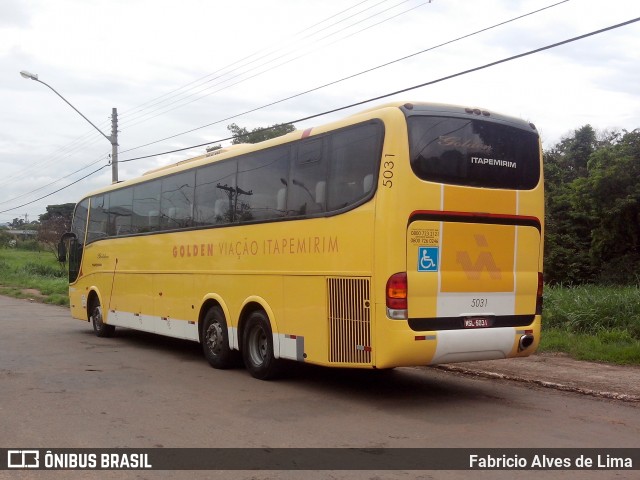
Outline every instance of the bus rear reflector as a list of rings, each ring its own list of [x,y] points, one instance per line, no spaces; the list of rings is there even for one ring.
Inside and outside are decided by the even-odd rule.
[[[408,307],[407,295],[408,289],[407,276],[406,272],[400,272],[389,277],[386,286],[386,298],[387,314],[389,318],[396,319],[407,319],[408,317],[407,311]]]

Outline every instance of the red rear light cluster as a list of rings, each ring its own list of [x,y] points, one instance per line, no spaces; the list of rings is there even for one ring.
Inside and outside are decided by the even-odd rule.
[[[408,285],[406,272],[400,272],[389,277],[386,286],[386,298],[387,314],[389,318],[396,319],[407,319],[408,301]]]

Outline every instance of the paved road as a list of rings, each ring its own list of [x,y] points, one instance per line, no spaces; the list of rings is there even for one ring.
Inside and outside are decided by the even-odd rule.
[[[510,381],[469,377],[438,369],[402,368],[392,372],[346,371],[295,365],[284,379],[268,383],[254,379],[243,369],[223,371],[211,369],[201,356],[199,345],[123,329],[112,339],[95,338],[89,324],[70,319],[69,310],[0,296],[0,437],[5,448],[122,447],[407,447],[638,447],[640,443],[640,407],[637,403],[598,398]],[[468,478],[469,472],[273,472],[210,472],[201,478]],[[137,473],[102,472],[95,478],[199,478],[197,473],[175,472],[147,472]],[[634,478],[625,472],[565,472],[564,478]],[[560,472],[518,472],[518,478],[557,478]],[[473,478],[513,478],[514,472],[481,472]],[[87,472],[63,472],[55,478],[87,478]],[[0,472],[5,478],[32,478],[38,474],[30,472],[9,476]],[[54,478],[55,472],[41,472],[40,478]]]

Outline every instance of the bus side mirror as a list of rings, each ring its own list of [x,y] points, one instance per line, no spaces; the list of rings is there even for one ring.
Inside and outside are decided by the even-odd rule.
[[[77,238],[75,233],[71,232],[68,232],[63,234],[59,242],[57,247],[57,251],[58,261],[62,263],[66,262],[67,258],[67,251],[65,243],[66,240],[72,238]]]
[[[62,263],[66,263],[67,251],[65,243],[63,239],[61,239],[58,244],[57,249],[57,257],[59,262]]]

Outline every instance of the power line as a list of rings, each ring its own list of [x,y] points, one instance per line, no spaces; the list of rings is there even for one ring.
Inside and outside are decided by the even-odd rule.
[[[0,205],[2,205],[19,199],[25,197],[49,187],[61,181],[94,165],[99,162],[103,161],[103,157],[90,163],[81,168],[47,184],[30,191],[17,196],[11,199],[0,202]],[[107,165],[108,166],[112,165],[109,162]]]
[[[4,185],[10,183],[15,178],[23,176],[27,172],[37,168],[41,170],[44,167],[68,158],[75,152],[88,145],[88,144],[95,143],[96,139],[92,130],[72,141],[68,144],[57,149],[57,150],[40,161],[31,164],[7,177],[5,177],[0,181],[0,185]],[[160,103],[167,100],[156,101],[175,92],[177,92],[194,83],[197,83],[236,64],[240,63],[255,56],[264,51],[270,50],[268,47],[233,63],[211,74],[205,76],[173,91],[144,103],[133,108],[132,110],[138,109],[150,103],[150,106]],[[308,33],[315,28],[330,21],[330,20],[339,16],[355,8],[372,0],[363,0],[350,7],[328,17],[296,33],[293,38],[302,34],[306,34],[304,38],[314,35],[314,33]],[[379,5],[390,0],[383,0],[374,5],[366,8],[354,14],[358,15]],[[327,29],[345,20],[344,19],[324,27],[321,31]],[[133,113],[135,113],[130,111],[120,114],[120,118],[129,114],[129,112]],[[150,118],[154,118],[168,112],[162,112]],[[278,51],[271,48],[271,52],[265,56]],[[149,106],[138,110],[138,112],[144,111]],[[219,76],[229,75],[230,71]],[[111,118],[107,123],[111,124]],[[49,184],[41,188],[45,188],[51,184]],[[8,202],[0,202],[0,205]],[[94,164],[96,162],[92,162],[89,166]],[[142,120],[139,124],[147,120]]]
[[[298,123],[359,106],[375,101],[381,100],[398,94],[421,88],[482,70],[544,51],[564,45],[625,26],[640,21],[640,17],[637,18],[562,41],[489,63],[430,81],[364,100],[317,114],[282,123],[276,126]],[[187,147],[129,159],[120,160],[121,163],[129,162],[187,150],[235,139],[243,136],[233,136]],[[270,130],[276,127],[274,126],[257,130],[250,133],[256,133]]]
[[[90,138],[84,139],[88,135],[86,134],[76,139],[67,145],[61,148],[50,157],[40,162],[33,164],[17,173],[12,175],[12,177],[23,175],[27,171],[34,168],[38,167],[42,167],[48,165],[57,161],[60,159],[68,158],[72,153],[78,150],[87,144],[95,142],[95,138]],[[361,14],[379,5],[390,0],[382,0],[371,6],[359,11],[354,14],[342,19],[323,28],[318,31],[311,33],[309,33],[310,30],[329,21],[334,18],[339,16],[371,0],[365,0],[360,2],[359,2],[354,5],[335,14],[297,33],[296,33],[294,37],[302,34],[306,34],[302,39],[310,37],[316,34],[330,28],[351,18]],[[0,205],[5,204],[20,198],[24,197],[48,187],[78,172],[95,164],[97,162],[92,162],[84,167],[72,173],[36,189],[18,196],[12,199],[1,202],[0,201]],[[260,53],[270,49],[264,49],[259,51],[233,63],[232,64],[202,78],[203,79],[222,71],[227,68],[243,61],[243,60],[252,58]],[[268,54],[264,55],[253,61],[244,65],[248,65],[279,51],[284,49],[272,49]],[[158,116],[176,108],[181,107],[179,106],[164,112],[155,115],[151,118]],[[9,183],[10,179],[5,177],[4,182]],[[226,73],[215,78],[218,78],[228,74],[231,72]],[[405,0],[399,4],[405,3],[410,0]],[[188,103],[199,100],[199,98],[197,98]],[[190,83],[196,83],[199,81],[197,80]],[[141,122],[138,122],[135,124],[143,122],[147,120],[142,120]],[[348,27],[351,27],[356,24],[352,24]],[[263,65],[264,65],[270,62],[264,62]],[[164,96],[160,96],[158,99],[162,98]],[[174,91],[178,91],[181,89],[177,89]],[[0,184],[4,183],[1,180],[0,183]],[[234,69],[230,72],[236,71]],[[72,145],[77,144],[76,147]],[[163,103],[162,102],[155,102],[157,103]],[[360,23],[362,20],[356,23]],[[69,150],[65,153],[65,150]],[[235,69],[239,69],[239,67]],[[165,94],[165,96],[169,94]],[[187,104],[183,104],[183,106]]]
[[[244,67],[246,67],[277,53],[287,50],[295,38],[301,34],[307,34],[302,39],[310,37],[319,32],[307,33],[316,26],[317,26],[366,2],[361,2],[356,5],[326,19],[310,27],[297,33],[282,47],[273,48],[269,47],[265,48],[232,63],[200,79],[203,80],[209,77],[213,77],[208,80],[192,82],[196,84],[182,92],[168,97],[161,101],[152,103],[143,109],[133,114],[134,118],[124,119],[124,125],[130,127],[145,122],[150,119],[163,114],[192,102],[207,95],[198,98],[183,105],[161,112],[146,119],[144,117],[170,106],[192,97],[202,92],[215,87],[272,62],[278,59],[267,60],[257,67],[253,67],[243,72],[238,73],[230,78],[224,79],[223,78],[230,75]],[[390,0],[382,0],[374,5],[370,6],[355,14],[346,18],[351,18]],[[190,91],[220,79],[223,79],[212,85],[200,89],[193,93],[187,94]],[[342,22],[347,19],[342,19],[320,30],[321,31],[334,26]],[[160,105],[172,99],[181,96],[183,97],[172,101],[167,105]],[[137,115],[147,109],[153,109],[149,112],[146,112],[141,115]],[[133,121],[133,124],[126,124]]]
[[[366,104],[371,102],[380,100],[395,95],[428,86],[495,66],[548,50],[632,24],[640,21],[640,16],[630,20],[594,31],[519,54],[443,77],[416,85],[333,109],[284,123],[289,124],[298,123]],[[179,152],[237,138],[241,138],[244,135],[239,135],[187,147],[129,159],[121,160],[122,163],[144,159],[166,154]],[[9,209],[1,210],[0,214],[30,205],[61,191],[91,176],[109,166],[109,163],[92,172],[57,190],[32,201]],[[267,127],[251,133],[267,131],[275,127]]]
[[[178,92],[186,87],[195,83],[199,84],[186,90],[188,91],[198,86],[203,84],[202,80],[221,72],[236,64],[242,64],[231,71],[223,73],[217,77],[204,83],[208,83],[218,78],[221,78],[241,68],[280,51],[285,50],[285,48],[266,48],[247,56],[227,66],[186,85],[166,94],[144,103],[133,109],[149,104],[151,105],[133,112],[134,115],[152,107],[161,104],[171,98],[182,94],[171,95],[171,93]],[[26,167],[18,172],[0,181],[0,185],[10,183],[11,179],[19,176],[23,176],[25,172],[37,168],[41,168],[71,156],[72,154],[88,144],[95,143],[96,138],[85,138],[93,132],[88,133],[61,147],[49,157]],[[324,19],[296,33],[293,38],[300,35],[304,34],[303,39],[309,38],[315,35],[349,19],[355,17],[384,3],[390,0],[382,0],[347,17],[330,24],[313,33],[314,28],[322,25],[337,17],[366,3],[371,0],[365,0],[359,2],[354,5]],[[142,119],[126,126],[131,127],[189,104],[234,85],[243,82],[261,74],[271,70],[267,69],[252,76],[196,98],[188,102],[163,111],[145,119],[141,117]],[[143,117],[151,114],[155,111],[165,108],[175,103],[183,102],[184,100],[212,87],[207,87],[196,92],[150,112],[145,113]],[[223,84],[252,70],[249,70],[222,81],[215,85]],[[266,51],[268,53],[242,65],[243,61],[248,60]],[[263,63],[256,68],[275,61],[282,56]],[[384,12],[390,9],[388,9],[368,17],[365,20]],[[347,27],[350,28],[364,20],[361,20]],[[130,112],[125,112],[124,114],[120,114],[120,118],[127,115]],[[392,7],[393,8],[410,0],[405,0],[399,4]],[[52,184],[48,184],[36,190],[44,188]],[[297,57],[288,61],[296,60],[301,57]],[[9,202],[14,199],[2,202],[0,204]],[[34,192],[33,191],[22,195],[24,196]],[[169,96],[169,98],[162,100],[160,99]],[[51,183],[53,184],[60,180],[59,179]],[[92,162],[89,166],[93,165],[96,162]],[[273,68],[283,65],[283,63]],[[340,32],[334,32],[332,35]],[[360,32],[355,32],[353,35]]]
[[[213,72],[173,90],[143,103],[129,110],[122,113],[123,117],[136,113],[135,110],[146,105],[150,104],[147,108],[161,102],[156,101],[166,97],[172,98],[174,93],[184,89],[190,90],[193,87],[186,89],[191,85],[196,84],[201,85],[208,82],[198,83],[206,79],[219,73],[235,65],[251,58],[273,48],[275,45],[259,50]],[[364,0],[333,15],[305,29],[300,31],[293,35],[293,38],[301,34],[309,31],[317,26],[322,24],[371,0]],[[379,4],[377,4],[367,9],[373,8]]]
[[[21,208],[30,205],[39,201],[43,199],[51,196],[81,181],[110,166],[110,164],[107,164],[94,171],[82,177],[67,185],[34,200],[23,204],[18,206],[3,210],[0,210],[0,214]]]
[[[131,128],[161,115],[185,106],[226,89],[272,71],[307,55],[309,51],[289,59],[244,78],[242,76],[287,57],[300,49],[296,47],[276,57],[229,77],[233,73],[256,62],[286,49],[285,47],[266,54],[199,85],[200,86],[226,76],[228,77],[212,85],[207,86],[152,110],[136,118],[129,119],[130,124],[125,120],[122,125],[126,128]],[[399,3],[380,12],[376,13],[316,40],[318,42],[335,35],[410,1],[404,0]],[[427,0],[417,6],[362,29],[326,45],[321,45],[311,50],[312,52],[360,33],[372,27],[388,21],[396,17],[428,3]],[[388,0],[384,0],[375,5],[347,18],[351,18]],[[239,79],[230,85],[222,85],[235,79]],[[334,26],[347,19],[343,19],[330,26]],[[218,86],[222,87],[215,90],[206,92]],[[312,36],[320,32],[316,32],[303,38]],[[168,99],[157,103],[165,103]],[[320,30],[321,32],[327,28]]]
[[[229,117],[164,138],[122,151],[119,153],[125,153],[145,147],[189,133],[245,115],[304,95],[357,77],[408,59],[433,50],[487,31],[554,7],[569,1],[570,0],[564,0],[559,2],[525,14],[513,18],[453,39],[434,46],[371,68],[296,94],[243,112]]]
[[[52,153],[47,155],[42,155],[42,159],[31,164],[5,177],[0,180],[0,186],[13,183],[15,178],[22,178],[30,171],[36,169],[40,172],[45,167],[55,163],[57,164],[70,157],[76,152],[89,145],[96,142],[99,137],[94,131],[85,134],[77,138],[66,145],[60,147]]]

